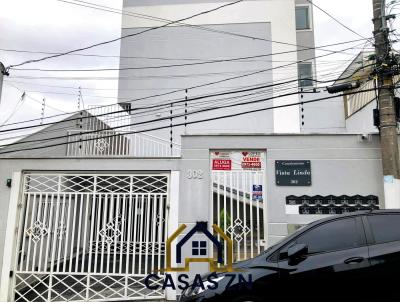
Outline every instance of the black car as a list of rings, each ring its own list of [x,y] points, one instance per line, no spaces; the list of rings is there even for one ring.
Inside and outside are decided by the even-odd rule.
[[[245,302],[276,301],[400,301],[400,210],[375,210],[330,217],[312,223],[302,228],[256,257],[236,264],[235,268],[241,271],[233,273],[221,273],[211,276],[204,276],[204,288],[190,287],[183,291],[179,301],[213,302],[222,301]],[[239,275],[247,281],[251,278],[251,283],[239,282],[239,278],[232,279],[231,274]],[[207,278],[218,284],[217,288],[211,286],[209,290]]]

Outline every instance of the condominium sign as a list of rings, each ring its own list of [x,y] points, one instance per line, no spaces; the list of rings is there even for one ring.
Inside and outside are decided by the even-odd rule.
[[[276,160],[275,163],[275,169],[276,185],[281,186],[311,186],[311,162],[307,160]]]

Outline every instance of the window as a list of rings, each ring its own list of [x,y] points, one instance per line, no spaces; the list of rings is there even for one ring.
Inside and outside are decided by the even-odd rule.
[[[299,30],[303,30],[310,29],[310,22],[309,7],[307,6],[298,6],[295,11],[296,21],[296,29]]]
[[[391,214],[391,215],[385,214],[387,215],[376,215],[368,216],[368,220],[371,226],[373,235],[375,240],[376,244],[395,241],[400,241],[400,215]]]
[[[192,241],[192,255],[196,256],[201,255],[199,256],[203,256],[207,255],[207,242],[205,241]]]
[[[331,251],[355,248],[360,246],[360,239],[355,219],[351,218],[352,219],[342,219],[329,222],[314,228],[297,238],[296,243],[302,243],[307,245],[309,254],[314,253],[327,252]]]
[[[298,67],[299,87],[302,87],[313,86],[313,82],[312,80],[313,76],[312,69],[312,63],[300,63],[299,62]]]

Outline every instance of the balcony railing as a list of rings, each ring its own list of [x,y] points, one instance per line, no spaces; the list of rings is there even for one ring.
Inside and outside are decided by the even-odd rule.
[[[70,130],[68,134],[67,156],[86,157],[97,157],[102,156],[106,157],[110,156],[143,157],[180,157],[181,147],[179,144],[162,139],[149,134],[142,133],[138,134],[132,134],[126,131],[117,132],[113,130],[107,130],[91,133],[91,130],[84,131],[76,130]]]

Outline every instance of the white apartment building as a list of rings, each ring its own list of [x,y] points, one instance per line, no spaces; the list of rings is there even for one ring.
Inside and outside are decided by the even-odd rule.
[[[121,43],[121,53],[120,68],[124,69],[135,64],[139,66],[153,66],[189,63],[188,66],[169,68],[138,70],[124,70],[120,71],[119,92],[120,101],[145,98],[131,103],[133,109],[146,105],[188,98],[187,108],[181,103],[165,110],[139,119],[150,120],[170,115],[170,108],[173,115],[182,114],[186,108],[189,113],[186,121],[190,121],[262,108],[298,102],[299,95],[282,97],[269,101],[190,115],[191,111],[206,107],[234,103],[220,97],[211,98],[193,108],[190,99],[202,95],[208,95],[236,89],[272,84],[278,85],[263,89],[259,97],[269,98],[298,90],[298,84],[304,87],[314,86],[311,80],[315,73],[315,48],[312,14],[312,6],[305,0],[288,1],[284,0],[254,0],[239,3],[196,17],[185,22],[176,24],[132,38],[123,39]],[[251,120],[245,115],[236,117],[180,127],[173,130],[173,140],[179,142],[182,133],[300,133],[299,105],[275,110],[253,113]],[[129,12],[145,15],[160,16],[167,20],[177,20],[216,8],[227,3],[223,1],[178,1],[170,0],[166,1],[126,0],[124,6],[125,14],[122,21],[122,36],[134,34],[162,24],[167,21],[151,20],[131,16]],[[157,136],[170,139],[169,129],[153,134]],[[234,59],[212,64],[191,64],[204,61]],[[309,79],[284,85],[277,84],[299,78]],[[149,96],[163,94],[170,91],[177,91],[176,93],[148,98]],[[178,117],[174,122],[183,122]],[[238,100],[250,100],[243,97]],[[140,61],[132,57],[142,58]],[[237,98],[240,94],[232,94]]]

